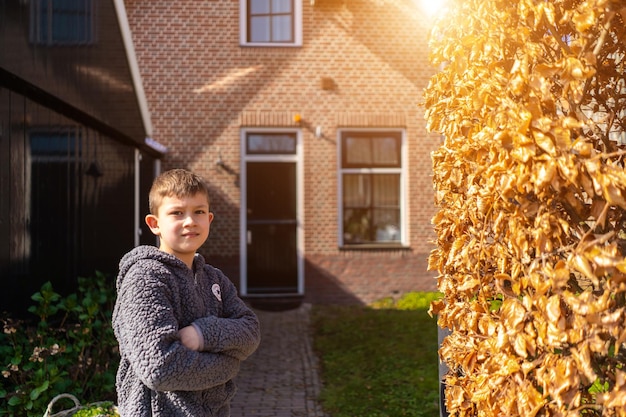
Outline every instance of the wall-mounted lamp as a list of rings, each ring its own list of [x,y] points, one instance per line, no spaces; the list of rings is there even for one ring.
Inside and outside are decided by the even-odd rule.
[[[308,130],[308,131],[313,133],[315,138],[319,139],[324,137],[322,125],[318,125],[314,127],[308,120],[304,120],[299,112],[293,115],[293,123]]]
[[[85,173],[89,176],[96,178],[98,178],[104,175],[99,163],[94,161],[89,166]]]
[[[224,167],[225,164],[224,163],[222,158],[221,151],[218,151],[218,158],[217,158],[215,163],[217,167]]]
[[[221,152],[222,151],[218,150],[218,156],[215,162],[216,167],[220,170],[235,177],[234,182],[235,186],[239,187],[239,173],[234,169],[227,164],[222,158]]]

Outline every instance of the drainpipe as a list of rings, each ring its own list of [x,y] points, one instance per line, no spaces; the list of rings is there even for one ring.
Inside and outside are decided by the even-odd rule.
[[[142,156],[140,151],[136,147],[135,152],[134,181],[134,231],[135,229],[134,238],[134,246],[137,247],[140,243],[140,239],[142,232],[140,225],[140,167]]]

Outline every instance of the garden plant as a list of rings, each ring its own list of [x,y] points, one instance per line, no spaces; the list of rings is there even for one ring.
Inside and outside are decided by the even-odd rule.
[[[431,39],[431,61],[440,68],[424,93],[428,128],[443,135],[443,145],[432,154],[437,212],[433,220],[437,245],[430,255],[429,268],[438,271],[438,287],[445,297],[430,306],[440,326],[451,331],[438,351],[450,370],[445,379],[446,407],[451,416],[626,416],[626,227],[626,3],[622,0],[452,0],[434,27]]]
[[[58,395],[68,393],[80,399],[82,404],[97,402],[102,406],[102,401],[115,401],[115,373],[120,359],[111,325],[111,315],[115,294],[112,282],[103,273],[97,272],[94,277],[78,279],[78,292],[63,297],[56,293],[49,282],[31,297],[35,303],[29,310],[37,319],[32,321],[2,317],[3,331],[0,335],[0,365],[2,372],[0,379],[0,416],[42,417],[52,399]],[[82,415],[93,415],[86,407],[81,410]]]

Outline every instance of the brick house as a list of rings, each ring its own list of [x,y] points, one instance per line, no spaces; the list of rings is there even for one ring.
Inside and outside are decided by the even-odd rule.
[[[428,17],[415,0],[182,0],[175,2],[159,0],[126,0],[126,7],[140,72],[153,125],[153,136],[170,150],[163,159],[163,169],[186,167],[204,176],[210,184],[215,218],[208,243],[201,250],[211,263],[223,269],[238,286],[244,298],[295,297],[313,303],[368,302],[414,290],[435,290],[434,275],[425,269],[434,236],[430,220],[434,214],[430,152],[439,145],[440,137],[427,133],[421,105],[422,93],[435,69],[427,61]]]

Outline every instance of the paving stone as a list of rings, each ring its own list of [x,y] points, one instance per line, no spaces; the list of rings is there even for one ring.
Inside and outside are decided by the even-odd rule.
[[[261,342],[257,351],[242,364],[240,372],[235,381],[238,387],[238,391],[231,404],[231,417],[328,417],[319,405],[318,398],[321,386],[318,369],[318,361],[312,349],[310,329],[310,304],[303,304],[297,308],[284,311],[267,311],[254,309],[261,323]]]

